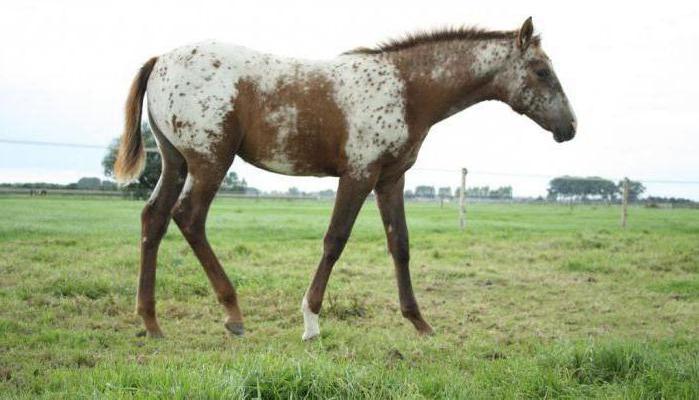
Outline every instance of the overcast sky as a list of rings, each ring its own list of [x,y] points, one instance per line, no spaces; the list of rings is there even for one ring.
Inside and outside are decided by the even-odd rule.
[[[512,112],[507,105],[495,102],[481,103],[435,126],[425,142],[414,170],[408,173],[408,184],[458,185],[458,168],[469,167],[469,185],[512,185],[516,195],[544,195],[548,177],[562,174],[668,181],[699,181],[699,129],[697,123],[699,96],[699,7],[697,2],[659,2],[469,1],[279,1],[185,1],[23,1],[2,1],[0,17],[0,139],[45,141],[105,145],[121,133],[123,105],[131,79],[145,60],[178,46],[206,39],[216,39],[282,55],[316,59],[330,58],[345,50],[368,45],[418,29],[464,24],[496,29],[516,29],[530,14],[579,119],[578,136],[571,142],[559,144],[533,122]],[[6,144],[0,142],[0,181],[71,182],[82,176],[100,176],[103,150]],[[233,167],[252,185],[267,190],[296,186],[305,191],[336,187],[336,178],[292,178],[262,171],[236,160]],[[699,184],[647,183],[649,194],[682,196],[699,199]]]

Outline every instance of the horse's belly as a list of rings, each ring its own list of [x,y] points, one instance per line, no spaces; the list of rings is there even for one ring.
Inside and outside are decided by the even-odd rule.
[[[338,158],[333,156],[337,151],[328,147],[322,137],[295,132],[286,136],[282,133],[272,132],[251,134],[246,132],[237,154],[244,160],[249,163],[265,170],[286,175],[299,176],[338,176]]]
[[[300,166],[295,162],[288,160],[274,158],[272,159],[247,159],[244,155],[240,154],[241,158],[247,162],[257,167],[267,171],[292,176],[315,176],[319,177],[332,176],[337,176],[337,173],[333,173],[330,171],[323,170],[322,168],[315,168],[308,166]]]

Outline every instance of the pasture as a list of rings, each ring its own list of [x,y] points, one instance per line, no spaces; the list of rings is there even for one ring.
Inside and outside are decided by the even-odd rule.
[[[321,339],[302,343],[301,299],[320,257],[321,243],[331,210],[332,202],[219,199],[214,202],[208,222],[209,239],[237,288],[246,323],[246,337],[231,338],[223,328],[224,311],[217,303],[203,271],[175,225],[171,225],[160,252],[156,290],[157,306],[165,340],[150,340],[136,335],[143,327],[134,312],[141,202],[113,199],[0,197],[0,397],[5,398],[664,398],[699,398],[699,211],[630,208],[628,229],[619,229],[619,207],[494,204],[470,204],[467,231],[459,233],[456,205],[407,203],[413,282],[424,316],[438,334],[422,339],[399,313],[395,279],[376,205],[367,202],[346,248],[332,275],[321,315]]]

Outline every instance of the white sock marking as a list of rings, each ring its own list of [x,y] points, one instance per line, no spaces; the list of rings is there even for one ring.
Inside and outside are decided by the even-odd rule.
[[[310,309],[305,294],[302,303],[302,311],[304,319],[304,332],[301,338],[305,341],[316,337],[320,335],[319,320],[319,315],[314,313]]]

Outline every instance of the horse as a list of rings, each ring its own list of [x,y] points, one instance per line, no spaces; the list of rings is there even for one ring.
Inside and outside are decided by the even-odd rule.
[[[464,27],[415,33],[371,47],[357,48],[325,61],[302,60],[261,53],[247,48],[210,41],[181,47],[146,61],[134,79],[126,101],[125,126],[114,168],[117,179],[123,183],[137,178],[144,166],[144,146],[140,130],[144,97],[147,93],[147,115],[163,161],[161,177],[141,214],[141,255],[136,312],[142,317],[147,337],[163,337],[156,318],[154,288],[158,247],[172,218],[200,262],[228,316],[223,326],[234,336],[244,335],[244,325],[235,290],[208,242],[205,227],[208,209],[236,155],[262,169],[287,175],[340,177],[330,224],[324,236],[321,259],[300,304],[304,322],[303,341],[320,335],[319,316],[329,276],[349,237],[356,218],[367,196],[374,190],[395,270],[401,313],[421,335],[433,335],[433,329],[423,317],[414,294],[409,271],[409,242],[404,209],[404,174],[414,164],[422,143],[432,125],[474,104],[489,100],[501,101],[552,133],[557,143],[572,139],[576,132],[576,117],[529,18],[515,31],[495,31]]]

